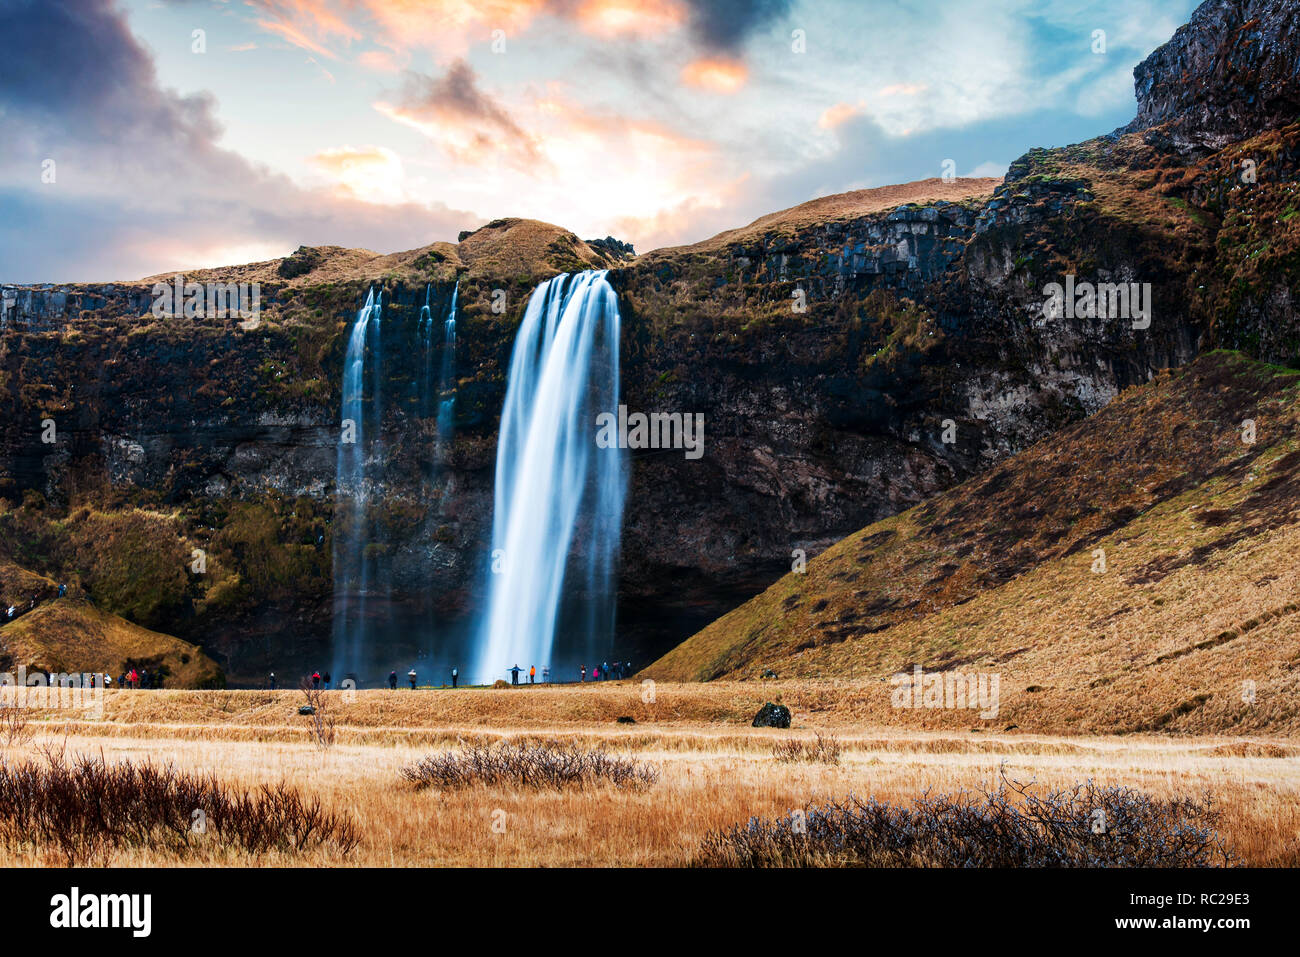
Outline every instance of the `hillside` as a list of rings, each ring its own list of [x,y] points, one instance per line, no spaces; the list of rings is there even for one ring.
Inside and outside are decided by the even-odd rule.
[[[114,678],[133,667],[143,667],[156,674],[163,668],[167,687],[196,688],[220,686],[220,669],[198,647],[164,634],[155,632],[98,609],[86,601],[66,598],[53,600],[0,627],[0,655],[10,670],[24,665],[28,671],[47,670],[53,673],[108,673]]]
[[[188,282],[257,282],[283,288],[294,288],[321,284],[384,280],[439,282],[464,277],[472,279],[501,275],[546,276],[559,272],[611,266],[617,260],[605,250],[591,246],[564,228],[535,220],[508,218],[493,221],[475,230],[462,232],[459,243],[437,242],[420,248],[387,254],[338,246],[302,247],[284,258],[249,264],[183,271]],[[140,279],[139,286],[173,280],[173,272]]]
[[[925,503],[850,536],[696,635],[646,669],[643,676],[667,680],[756,679],[768,668],[783,678],[856,676],[885,682],[896,672],[913,670],[1000,673],[1002,704],[997,721],[1028,731],[1300,732],[1299,578],[1293,560],[1300,543],[1300,374],[1220,351],[1123,393],[1104,410]],[[891,709],[888,684],[881,684],[868,720],[928,727],[982,723],[968,712]],[[1254,420],[1256,442],[1243,442],[1243,421]],[[1245,682],[1254,682],[1255,702],[1244,700]]]
[[[852,191],[817,198],[784,210],[766,214],[746,226],[728,230],[700,242],[677,247],[664,247],[645,254],[648,259],[668,259],[683,253],[721,250],[731,245],[783,234],[790,236],[802,229],[859,218],[909,205],[927,206],[938,202],[959,203],[987,199],[1001,182],[1001,178],[958,178],[948,181],[934,177],[914,182]]]

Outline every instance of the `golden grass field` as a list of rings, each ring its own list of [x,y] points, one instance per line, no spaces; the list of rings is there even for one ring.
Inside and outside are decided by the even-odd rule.
[[[1011,777],[1047,788],[1086,781],[1134,786],[1158,795],[1213,793],[1226,808],[1223,835],[1245,865],[1300,865],[1300,742],[1288,738],[1117,736],[1079,737],[963,730],[920,730],[865,723],[852,704],[865,682],[805,680],[656,685],[654,703],[645,703],[637,683],[506,689],[362,691],[345,703],[343,692],[328,692],[327,707],[337,712],[337,743],[325,750],[313,744],[308,719],[297,714],[301,691],[109,691],[102,720],[86,721],[51,712],[33,715],[34,738],[2,749],[6,761],[20,760],[45,746],[117,760],[168,762],[246,786],[286,781],[357,820],[363,838],[349,856],[328,849],[258,856],[193,849],[184,854],[136,849],[114,853],[105,863],[124,866],[224,865],[247,866],[685,866],[706,831],[850,794],[906,803],[927,789],[946,791],[994,784],[1002,765]],[[657,765],[662,775],[648,791],[624,791],[608,786],[560,792],[487,787],[455,792],[414,791],[399,777],[400,768],[435,750],[502,739],[575,741]],[[771,752],[776,742],[833,733],[846,749],[839,765],[781,763]],[[755,729],[748,726],[759,704],[781,699],[794,711],[791,730]],[[0,850],[0,865],[55,865],[64,863],[55,851],[30,848]],[[493,832],[494,812],[504,811],[504,833]],[[616,724],[619,715],[633,716],[636,724]]]

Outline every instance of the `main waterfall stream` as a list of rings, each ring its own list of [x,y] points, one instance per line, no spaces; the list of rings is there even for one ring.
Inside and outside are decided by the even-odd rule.
[[[489,595],[471,678],[483,683],[502,678],[511,666],[551,668],[553,680],[571,680],[582,663],[590,668],[598,655],[608,656],[614,628],[615,579],[627,478],[625,451],[596,447],[596,414],[615,411],[618,402],[620,319],[616,295],[602,270],[557,276],[540,284],[530,296],[514,345],[498,440]]]

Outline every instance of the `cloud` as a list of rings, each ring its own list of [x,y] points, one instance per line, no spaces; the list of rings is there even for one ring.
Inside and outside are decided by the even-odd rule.
[[[767,27],[788,14],[793,4],[788,0],[691,0],[691,24],[693,32],[700,43],[714,50],[737,53],[751,34]]]
[[[582,30],[589,35],[604,38],[631,36],[656,36],[679,28],[687,20],[687,11],[684,5],[676,0],[582,0],[574,10],[574,17]]]
[[[690,86],[721,94],[731,94],[737,92],[744,86],[748,76],[748,71],[742,61],[716,57],[696,59],[684,67],[681,74],[682,81]]]
[[[877,95],[883,98],[897,96],[913,96],[924,92],[928,87],[923,84],[891,84],[879,90]]]
[[[27,37],[0,59],[0,89],[4,106],[5,148],[0,154],[0,261],[3,281],[94,281],[140,277],[177,267],[219,263],[222,255],[258,250],[284,255],[301,243],[360,245],[391,251],[449,237],[483,217],[437,204],[378,205],[324,191],[307,189],[220,146],[214,99],[206,94],[182,96],[159,86],[152,58],[130,33],[118,8],[108,0],[12,0],[0,6],[0,35]],[[43,160],[56,160],[55,182],[41,182]]]
[[[326,47],[345,46],[365,36],[396,51],[430,47],[447,58],[465,56],[470,45],[490,42],[494,30],[502,30],[508,39],[520,37],[545,19],[559,20],[597,38],[664,37],[684,30],[701,49],[713,54],[739,56],[749,37],[789,14],[794,0],[473,0],[245,0],[258,11],[254,22],[261,28],[314,53],[335,56]]]
[[[251,0],[251,4],[259,9],[260,13],[255,22],[261,29],[279,36],[291,44],[335,60],[338,56],[329,46],[336,38],[347,45],[361,38],[361,33],[345,16],[334,10],[329,0]]]
[[[361,147],[344,146],[328,148],[317,153],[309,159],[312,165],[337,183],[340,194],[369,202],[394,203],[404,200],[404,168],[400,157],[392,150],[384,146],[369,145]]]
[[[819,116],[818,125],[824,129],[833,129],[840,126],[846,122],[862,113],[863,105],[860,100],[857,104],[852,104],[844,102],[838,103],[827,109]]]
[[[374,105],[384,115],[419,130],[441,146],[449,155],[461,162],[478,162],[489,156],[496,157],[508,165],[525,169],[535,167],[541,160],[534,138],[523,130],[499,102],[480,88],[476,74],[464,60],[456,60],[442,77],[436,78],[413,71],[404,71],[402,88],[396,94],[396,102],[380,101]]]

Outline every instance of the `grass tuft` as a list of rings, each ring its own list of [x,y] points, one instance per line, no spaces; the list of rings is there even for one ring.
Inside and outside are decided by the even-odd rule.
[[[1198,867],[1230,865],[1234,859],[1216,832],[1220,814],[1210,798],[1157,798],[1129,787],[1096,785],[1092,781],[1040,795],[1003,775],[996,790],[933,796],[927,793],[909,807],[851,797],[773,819],[752,818],[745,824],[707,834],[695,859],[696,865],[730,867],[866,866],[885,867]]]
[[[630,759],[611,756],[601,749],[591,750],[555,743],[519,744],[506,742],[487,746],[475,746],[428,756],[416,764],[402,769],[402,775],[417,788],[457,789],[478,786],[507,786],[562,789],[567,787],[582,788],[603,783],[634,789],[648,788],[659,778],[657,769]]]

